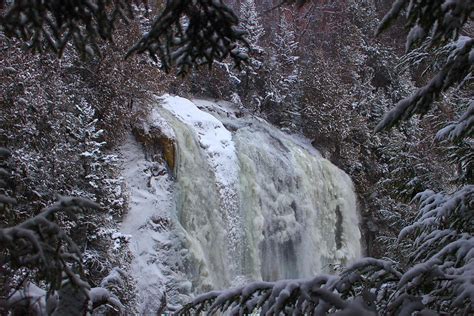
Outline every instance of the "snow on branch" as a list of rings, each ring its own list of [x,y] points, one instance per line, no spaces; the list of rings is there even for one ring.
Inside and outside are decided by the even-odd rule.
[[[328,308],[333,307],[340,309],[344,308],[346,304],[341,298],[325,287],[333,281],[335,277],[329,276],[319,276],[310,280],[284,280],[276,282],[254,282],[242,287],[223,291],[214,291],[199,296],[176,313],[182,315],[198,313],[205,311],[210,314],[220,311],[224,312],[228,311],[232,314],[248,314],[260,309],[260,314],[278,314],[285,311],[290,308],[296,312],[303,314],[315,309],[319,303],[323,303],[327,302]]]
[[[262,315],[277,315],[281,313],[308,314],[324,315],[330,312],[338,311],[343,315],[375,315],[375,307],[374,303],[376,299],[371,293],[383,278],[386,282],[397,282],[402,274],[393,267],[393,263],[379,259],[369,258],[363,258],[344,271],[340,276],[320,275],[310,279],[283,280],[274,282],[257,281],[238,288],[221,291],[214,291],[200,295],[191,302],[183,306],[176,314],[180,315],[197,314],[205,312],[211,314],[218,312],[228,312],[232,315],[258,312]]]
[[[415,198],[420,204],[420,210],[417,218],[413,224],[404,228],[399,235],[399,240],[409,244],[413,252],[408,256],[413,265],[401,277],[397,287],[398,298],[393,300],[389,305],[388,311],[394,312],[402,310],[407,301],[419,310],[428,305],[448,307],[451,312],[468,314],[474,310],[474,240],[472,226],[474,219],[473,207],[474,203],[474,185],[466,185],[452,194],[438,193],[428,190],[418,194]],[[403,299],[401,297],[403,293],[410,293],[409,297],[405,295]],[[408,236],[414,236],[414,241],[410,240]]]
[[[396,0],[393,4],[391,10],[385,15],[376,33],[379,34],[389,27],[405,11],[407,19],[406,26],[410,30],[407,37],[406,48],[407,52],[416,46],[425,43],[430,47],[441,47],[445,45],[451,51],[446,61],[439,72],[423,87],[410,96],[398,102],[394,109],[388,112],[376,128],[376,132],[389,128],[397,124],[402,120],[406,120],[416,114],[423,115],[429,110],[432,104],[440,95],[444,91],[458,83],[463,83],[464,79],[472,73],[474,62],[473,38],[458,35],[466,23],[471,19],[474,8],[474,1],[455,0],[411,1],[405,0]]]
[[[64,272],[74,285],[87,291],[89,285],[78,278],[74,271],[81,267],[81,251],[66,233],[60,229],[58,225],[52,221],[52,218],[57,212],[64,211],[76,212],[83,209],[92,209],[96,210],[101,209],[99,205],[86,199],[75,197],[60,197],[58,201],[51,206],[44,209],[37,215],[15,226],[0,229],[0,243],[8,250],[13,264],[19,266],[24,266],[38,269],[48,283],[51,284],[51,290],[60,289],[63,272]]]
[[[439,97],[441,93],[457,83],[460,83],[471,73],[474,66],[474,60],[472,56],[474,53],[474,39],[467,37],[461,37],[457,42],[451,45],[451,51],[446,62],[440,71],[424,87],[420,88],[412,95],[398,102],[395,107],[386,114],[374,130],[377,132],[392,127],[402,120],[406,120],[416,114],[425,114],[430,108],[433,102]]]
[[[22,288],[15,291],[11,294],[7,300],[6,304],[7,308],[11,310],[15,314],[18,309],[28,310],[34,313],[34,315],[42,315],[48,313],[46,298],[47,293],[42,289],[35,284],[31,282],[27,282]]]
[[[462,238],[450,243],[445,246],[435,255],[423,262],[416,264],[403,275],[398,285],[398,291],[404,293],[416,293],[419,298],[426,296],[430,297],[430,301],[425,302],[426,305],[435,301],[437,305],[446,304],[451,307],[453,314],[464,311],[466,315],[474,310],[474,237],[464,234]],[[396,307],[400,309],[402,302],[398,300],[391,303],[392,310]],[[422,290],[432,288],[431,294]]]
[[[439,141],[448,140],[452,142],[462,139],[474,133],[474,100],[470,100],[468,108],[460,118],[455,122],[451,123],[436,133],[436,140]]]
[[[94,309],[100,306],[105,305],[109,305],[113,307],[117,310],[122,313],[124,311],[124,307],[118,298],[109,291],[107,289],[100,287],[95,287],[90,290],[89,295]]]
[[[416,234],[421,236],[421,240],[415,242],[421,246],[423,239],[430,237],[430,233],[437,227],[443,227],[457,229],[463,226],[463,223],[471,223],[474,219],[474,214],[472,211],[472,206],[474,202],[474,185],[466,185],[451,195],[440,193],[436,193],[430,190],[427,190],[416,195],[414,200],[420,201],[420,209],[416,221],[412,224],[406,227],[400,232],[399,241],[406,238],[411,234]],[[463,220],[461,222],[453,221],[455,217]]]
[[[152,25],[150,32],[144,35],[141,40],[130,49],[127,55],[146,52],[156,61],[160,60],[164,70],[169,71],[172,66],[177,66],[177,74],[184,74],[195,65],[207,64],[211,66],[214,60],[222,61],[229,55],[238,67],[248,57],[237,48],[238,41],[248,46],[244,38],[245,32],[238,28],[238,19],[231,9],[226,6],[221,0],[198,0],[194,1],[180,0],[169,0],[165,8]]]
[[[56,224],[52,221],[55,214],[59,212],[81,212],[85,209],[100,210],[101,206],[85,198],[61,196],[56,203],[44,209],[37,215],[15,226],[0,229],[0,244],[7,249],[13,267],[26,267],[38,270],[40,278],[47,282],[49,287],[47,292],[30,282],[13,292],[7,303],[7,307],[12,311],[22,307],[35,311],[39,314],[70,315],[84,312],[87,301],[91,302],[92,309],[105,305],[110,306],[121,314],[125,311],[119,299],[105,287],[111,287],[119,290],[124,284],[122,278],[126,273],[118,268],[113,269],[107,277],[102,280],[101,287],[90,288],[90,285],[76,273],[82,273],[82,258],[81,251],[71,238]]]
[[[15,37],[27,42],[31,49],[41,52],[46,48],[51,50],[61,56],[65,47],[71,42],[83,57],[99,51],[97,39],[112,40],[112,34],[115,28],[115,23],[120,19],[127,21],[132,15],[130,1],[124,0],[99,0],[77,1],[50,0],[46,1],[26,0],[11,1],[5,13],[0,16],[0,30],[10,37]]]
[[[436,46],[457,38],[461,29],[471,16],[474,9],[474,2],[463,0],[442,0],[420,1],[397,0],[393,3],[392,7],[382,20],[376,33],[379,34],[385,30],[404,12],[407,18],[406,26],[410,29],[406,45],[408,51],[415,43],[420,43],[426,39],[429,39],[431,45]]]

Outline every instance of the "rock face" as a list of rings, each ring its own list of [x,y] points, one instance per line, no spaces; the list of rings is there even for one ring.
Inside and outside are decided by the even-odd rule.
[[[157,161],[164,159],[170,172],[174,174],[176,163],[176,144],[173,135],[168,132],[166,125],[160,126],[154,122],[147,122],[145,121],[133,127],[133,133],[138,142],[143,145],[146,158],[151,161]]]
[[[176,138],[170,126],[160,114],[158,109],[154,107],[148,115],[132,126],[133,135],[128,135],[120,149],[122,176],[126,186],[129,210],[120,228],[121,236],[126,236],[129,249],[133,257],[131,264],[130,274],[136,282],[137,302],[137,314],[144,315],[156,315],[162,300],[167,299],[170,304],[177,304],[188,300],[191,293],[191,288],[184,265],[195,266],[194,261],[189,261],[183,251],[186,247],[182,245],[183,238],[179,237],[175,224],[174,217],[175,207],[174,203],[177,157]]]

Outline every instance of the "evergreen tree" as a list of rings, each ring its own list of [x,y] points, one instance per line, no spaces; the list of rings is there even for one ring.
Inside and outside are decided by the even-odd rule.
[[[136,44],[130,48],[127,56],[136,53],[148,53],[152,59],[159,60],[162,68],[167,71],[176,65],[178,74],[184,74],[196,65],[206,64],[211,66],[214,60],[222,61],[229,56],[238,67],[246,58],[236,47],[238,42],[244,42],[243,33],[238,27],[238,17],[220,0],[199,0],[195,1],[179,0],[166,1],[166,6],[153,23],[149,32],[142,36]],[[128,21],[132,16],[132,1],[124,0],[110,1],[112,0],[72,1],[53,0],[49,1],[19,0],[12,3],[5,9],[1,8],[0,31],[4,32],[8,37],[17,38],[29,43],[30,48],[40,52],[48,48],[60,56],[70,42],[83,57],[100,54],[99,44],[100,40],[112,41],[119,20]]]
[[[262,53],[263,49],[261,45],[261,41],[265,33],[264,29],[261,23],[259,15],[255,4],[255,0],[243,0],[241,3],[239,20],[240,19],[240,27],[247,32],[246,37],[249,44],[248,49],[244,48],[250,53]]]
[[[287,16],[291,12],[283,11],[281,15],[276,34],[271,46],[270,59],[267,71],[269,78],[266,89],[266,95],[265,99],[269,102],[269,109],[270,117],[285,130],[294,132],[299,130],[301,125],[301,95],[299,89],[300,72],[298,62],[298,44],[294,28],[294,24],[289,21]]]
[[[240,48],[249,58],[247,63],[243,65],[237,76],[237,92],[240,98],[246,106],[258,110],[261,101],[260,90],[262,90],[262,81],[263,69],[265,61],[265,50],[262,46],[262,39],[265,34],[254,0],[243,0],[240,6],[240,27],[247,33],[246,38],[249,45]]]

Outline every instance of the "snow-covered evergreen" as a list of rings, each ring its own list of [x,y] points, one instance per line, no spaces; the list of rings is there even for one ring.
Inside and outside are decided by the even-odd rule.
[[[473,236],[474,124],[473,81],[474,53],[473,2],[460,0],[412,1],[401,0],[297,1],[263,1],[179,0],[142,2],[93,0],[71,7],[67,1],[0,1],[0,245],[0,313],[70,315],[119,313],[136,314],[211,311],[312,314],[471,314],[474,310],[474,247]],[[166,92],[209,100],[192,100],[168,95],[164,107],[155,107],[157,100],[149,96]],[[349,177],[324,159],[328,158],[352,177],[360,218],[355,217],[355,197]],[[376,258],[362,258],[351,264],[363,245]],[[179,78],[163,73],[173,67],[189,77]],[[264,120],[279,126],[284,132],[278,131]],[[363,243],[359,243],[359,228],[361,224]],[[233,104],[209,99],[229,99]],[[149,53],[137,59],[135,53]],[[195,67],[206,63],[213,68]],[[44,51],[53,51],[60,59]]]
[[[265,101],[270,103],[270,112],[273,112],[278,117],[277,121],[282,128],[287,131],[296,132],[300,129],[301,121],[300,117],[301,105],[301,95],[299,91],[299,87],[300,73],[298,61],[298,44],[294,27],[294,23],[290,23],[287,16],[292,16],[288,10],[282,12],[275,36],[270,51],[270,59],[267,71],[269,80],[266,86],[266,90]]]

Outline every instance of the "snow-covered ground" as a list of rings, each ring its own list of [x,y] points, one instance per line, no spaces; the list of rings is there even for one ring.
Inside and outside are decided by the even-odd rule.
[[[168,279],[164,272],[170,270],[164,264],[168,255],[165,250],[171,241],[170,237],[171,233],[168,226],[170,222],[170,211],[173,207],[173,182],[169,175],[153,176],[153,169],[165,169],[165,166],[146,160],[143,149],[131,134],[121,148],[123,176],[129,193],[129,211],[122,224],[121,232],[129,236],[129,246],[133,256],[131,273],[136,282],[139,304],[139,313],[145,315],[156,309]]]

